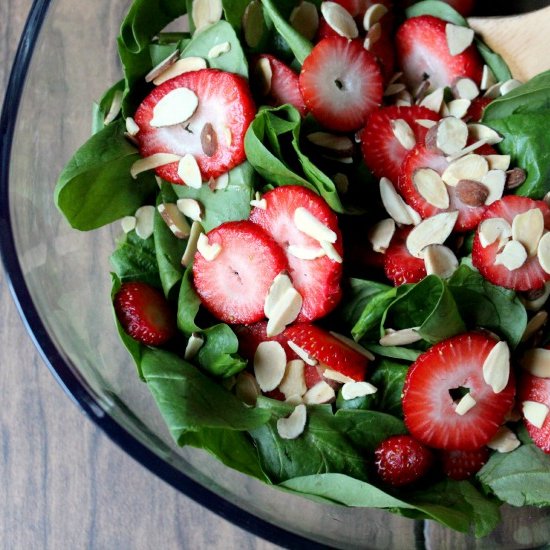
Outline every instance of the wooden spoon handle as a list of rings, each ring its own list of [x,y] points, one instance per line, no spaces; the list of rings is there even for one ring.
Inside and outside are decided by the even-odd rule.
[[[502,56],[510,68],[513,77],[523,82],[544,71],[550,69],[550,6],[533,12],[518,16],[486,18],[472,18],[468,20],[471,27],[480,35],[487,45]]]

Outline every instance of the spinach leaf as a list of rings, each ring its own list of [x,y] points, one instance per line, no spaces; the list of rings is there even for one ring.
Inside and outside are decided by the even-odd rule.
[[[136,210],[157,187],[152,173],[141,173],[135,181],[130,174],[130,169],[133,163],[140,158],[137,151],[124,137],[125,128],[124,121],[120,120],[109,125],[90,138],[75,154],[63,170],[56,185],[54,198],[57,206],[74,228],[81,230],[91,230],[115,221],[126,215],[133,215]]]
[[[365,347],[374,354],[379,356],[402,360],[410,362],[414,362],[422,352],[422,351],[399,346],[383,346],[376,344],[369,344]]]
[[[487,66],[488,66],[498,82],[503,82],[512,78],[511,72],[508,66],[502,57],[490,48],[477,36],[474,41],[482,58]]]
[[[367,302],[359,318],[351,330],[353,338],[357,341],[364,340],[373,340],[377,341],[380,337],[381,325],[386,310],[395,299],[397,294],[397,288],[388,287],[388,289],[374,294]]]
[[[493,285],[483,278],[480,273],[462,264],[448,281],[448,287],[454,298],[461,316],[469,328],[484,327],[496,333],[507,340],[512,348],[518,345],[524,332],[527,321],[527,315],[524,307],[515,292]]]
[[[94,103],[93,109],[92,128],[92,135],[97,133],[105,127],[105,119],[111,110],[111,106],[121,100],[125,84],[124,79],[114,84],[114,85],[106,91],[98,103]]]
[[[342,430],[343,424],[332,412],[330,405],[309,406],[306,428],[299,438],[292,440],[282,439],[278,434],[276,423],[277,419],[289,415],[295,407],[284,403],[262,397],[258,399],[256,407],[273,415],[273,419],[250,432],[259,451],[262,467],[272,481],[277,483],[297,477],[313,474],[344,471],[357,479],[366,479],[367,464],[364,454],[354,446]]]
[[[243,18],[246,8],[250,4],[251,0],[222,0],[222,4],[225,18],[230,25],[236,30],[234,31],[240,31],[242,27]]]
[[[153,67],[157,66],[177,50],[178,48],[179,41],[166,44],[159,44],[155,43],[150,45],[149,50],[150,55],[151,59],[151,63]]]

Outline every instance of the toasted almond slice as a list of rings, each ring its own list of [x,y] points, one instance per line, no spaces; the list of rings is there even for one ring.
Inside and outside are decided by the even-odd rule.
[[[532,311],[538,311],[545,305],[547,300],[550,295],[550,282],[547,282],[542,288],[531,291],[520,295],[520,299],[527,310]]]
[[[308,247],[296,245],[289,245],[287,249],[288,254],[300,259],[305,260],[313,260],[317,259],[326,255],[326,252],[320,247]]]
[[[198,106],[198,98],[196,94],[188,88],[182,87],[173,89],[158,101],[153,110],[153,117],[150,122],[150,126],[158,128],[180,124],[192,117]]]
[[[368,359],[372,361],[375,360],[375,356],[369,351],[353,340],[339,333],[329,331],[332,336]]]
[[[138,236],[139,237],[144,240],[148,239],[153,233],[154,223],[155,207],[151,205],[146,205],[137,209],[135,213],[136,221],[135,231]]]
[[[485,248],[498,240],[502,241],[500,246],[504,246],[512,236],[512,229],[509,223],[504,218],[489,218],[481,223],[479,227],[479,237],[481,246]]]
[[[219,57],[224,54],[228,53],[231,49],[231,43],[227,41],[214,45],[209,51],[207,55],[208,59],[214,59]]]
[[[236,397],[246,404],[252,406],[256,405],[256,400],[261,394],[261,390],[255,378],[251,373],[243,371],[238,374],[235,386]]]
[[[125,122],[126,130],[129,136],[135,136],[139,133],[140,129],[136,122],[135,121],[132,117],[126,117]]]
[[[526,181],[527,175],[526,171],[518,166],[514,168],[506,171],[505,174],[506,174],[505,187],[507,190],[511,190],[515,189],[520,186]]]
[[[525,418],[529,422],[536,427],[540,429],[544,424],[550,410],[548,406],[544,404],[533,401],[528,400],[522,402],[522,411]]]
[[[267,203],[266,199],[255,199],[250,201],[250,205],[253,207],[258,208],[263,210],[267,210]]]
[[[304,1],[292,10],[289,21],[292,27],[308,40],[313,40],[317,32],[319,24],[319,17],[317,8],[312,2]]]
[[[374,3],[367,9],[364,15],[363,20],[363,27],[367,32],[374,24],[379,23],[383,16],[388,13],[388,9],[385,5],[378,3]]]
[[[487,140],[482,139],[471,144],[455,154],[446,157],[446,160],[450,163],[455,161],[474,152],[479,148],[487,143]]]
[[[462,203],[472,207],[478,207],[486,204],[490,192],[487,186],[477,181],[467,180],[460,180],[455,188],[455,195]]]
[[[335,399],[335,392],[333,388],[328,384],[324,380],[316,384],[307,391],[303,397],[304,404],[321,404],[330,402]]]
[[[323,372],[323,378],[334,381],[343,384],[355,381],[351,378],[337,371],[327,368]]]
[[[318,361],[307,353],[307,352],[296,344],[291,340],[287,341],[289,347],[307,364],[311,366],[314,366],[318,364]]]
[[[494,155],[485,155],[486,160],[488,161],[489,169],[492,170],[501,170],[505,171],[509,169],[510,164],[511,160],[511,155],[500,155],[496,154]]]
[[[416,122],[419,125],[425,128],[429,129],[436,125],[437,123],[438,122],[428,119],[417,119]]]
[[[227,187],[229,183],[229,173],[226,172],[217,178],[213,180],[210,186],[211,190],[221,190],[227,188]]]
[[[402,119],[393,119],[390,123],[394,135],[403,148],[410,150],[414,148],[416,144],[416,139],[414,133],[412,129],[406,121]]]
[[[437,147],[446,155],[450,155],[455,154],[460,151],[466,146],[468,138],[468,126],[461,119],[450,116],[442,119],[437,125],[436,142]]]
[[[507,453],[512,451],[519,447],[521,443],[515,434],[512,430],[505,426],[501,426],[496,433],[487,444],[488,448],[495,450],[500,453]]]
[[[485,158],[476,154],[469,154],[450,163],[441,176],[443,180],[447,185],[456,186],[460,180],[466,180],[481,181],[488,171],[488,164]]]
[[[405,203],[401,197],[396,191],[391,181],[387,178],[384,177],[380,179],[380,193],[383,205],[390,216],[398,223],[406,225],[411,225],[413,221]]]
[[[202,221],[203,209],[202,205],[198,201],[194,199],[187,198],[177,199],[177,207],[181,213],[188,217],[194,221]]]
[[[485,360],[482,368],[484,381],[492,388],[494,393],[499,393],[503,391],[508,384],[510,373],[510,351],[505,341],[500,341],[492,348]]]
[[[491,145],[499,143],[503,140],[502,136],[490,127],[480,123],[468,123],[469,134],[470,138],[474,140],[484,140],[487,144]]]
[[[285,398],[284,402],[291,405],[296,406],[303,404],[303,400],[302,396],[296,395],[292,395],[286,398]]]
[[[319,241],[322,249],[325,253],[328,258],[333,261],[337,263],[343,263],[343,259],[341,255],[337,251],[333,244],[327,241]]]
[[[394,96],[395,105],[398,106],[405,106],[409,107],[413,105],[414,101],[411,94],[406,90],[400,92]]]
[[[393,346],[403,346],[422,340],[422,336],[418,333],[419,327],[414,327],[395,331],[391,329],[386,330],[386,334],[379,340],[379,344],[386,347]]]
[[[355,39],[359,35],[357,26],[353,18],[345,8],[335,2],[330,1],[326,1],[321,3],[321,13],[329,26],[339,35],[349,39]]]
[[[258,89],[261,95],[266,96],[268,95],[271,89],[273,73],[270,60],[266,57],[261,57],[258,61],[255,66],[254,74],[255,80],[258,84]]]
[[[157,209],[162,218],[172,233],[179,239],[184,239],[188,237],[191,229],[187,221],[175,203],[160,203],[157,207]]]
[[[284,376],[286,367],[286,354],[281,344],[275,341],[264,341],[259,344],[256,350],[253,363],[254,373],[257,381],[262,391],[266,392],[274,390],[281,382]]]
[[[277,420],[277,432],[282,439],[292,440],[298,438],[304,431],[307,420],[307,410],[304,404],[298,404],[288,418],[281,418]]]
[[[179,59],[180,53],[178,49],[176,50],[154,67],[145,77],[145,81],[148,83],[152,82],[168,69],[172,65]]]
[[[445,209],[449,208],[449,197],[447,188],[439,173],[430,168],[420,168],[413,173],[413,182],[419,193],[428,203],[438,208]]]
[[[451,55],[454,56],[461,54],[472,44],[474,37],[474,30],[469,27],[455,25],[447,22],[445,29],[448,48]]]
[[[504,96],[505,95],[522,85],[522,82],[519,81],[515,79],[511,79],[502,83],[500,89],[500,94]]]
[[[479,94],[479,89],[476,83],[472,79],[466,78],[459,78],[453,86],[453,91],[456,97],[459,98],[471,100],[475,99]]]
[[[518,241],[510,240],[506,244],[501,252],[496,255],[494,263],[496,265],[502,265],[511,271],[518,269],[524,264],[528,257],[525,247]]]
[[[353,152],[354,146],[352,140],[346,136],[341,136],[326,132],[318,131],[319,132],[314,132],[307,135],[307,139],[313,144],[322,148],[337,152],[341,152],[344,154],[349,154]]]
[[[177,173],[184,183],[190,187],[198,189],[202,187],[202,176],[197,162],[193,155],[187,154],[179,161]]]
[[[399,83],[392,83],[387,86],[384,92],[384,96],[387,97],[396,95],[406,90],[406,88],[405,84],[401,83],[397,82]],[[394,132],[395,134],[395,129]],[[414,133],[413,136],[414,138]]]
[[[188,361],[192,360],[197,354],[200,349],[204,343],[204,337],[201,333],[193,332],[189,338],[184,352],[184,359]]]
[[[280,384],[278,389],[285,395],[285,399],[288,399],[293,396],[301,397],[306,393],[307,389],[304,372],[305,365],[304,361],[298,359],[287,362],[284,376]]]
[[[334,182],[339,193],[346,194],[349,188],[349,180],[347,176],[345,174],[341,173],[336,173],[333,178]]]
[[[296,226],[301,232],[313,238],[318,241],[326,241],[331,243],[335,243],[337,239],[336,233],[314,216],[310,211],[303,207],[298,207],[294,213],[293,219]]]
[[[121,220],[121,226],[124,233],[128,233],[133,230],[135,229],[137,220],[135,216],[124,216]]]
[[[521,365],[526,371],[535,376],[543,378],[550,378],[550,350],[542,348],[532,348],[527,351],[522,358]],[[538,312],[545,315],[544,320],[547,318],[546,312]]]
[[[134,162],[130,170],[131,175],[134,180],[140,173],[160,167],[171,163],[180,161],[181,157],[178,155],[167,153],[157,153],[150,156],[142,158]]]
[[[500,93],[501,85],[502,87],[502,82],[497,82],[489,87],[483,96],[484,98],[495,99],[501,95]]]
[[[531,318],[526,327],[521,341],[524,342],[529,340],[533,336],[546,324],[548,317],[548,313],[545,311],[539,311]]]
[[[540,208],[534,208],[520,214],[515,215],[512,224],[512,238],[522,244],[525,248],[529,256],[533,256],[537,254],[539,242],[544,232],[544,218]]]
[[[197,240],[197,250],[207,261],[211,261],[215,260],[220,253],[222,249],[221,244],[217,243],[210,244],[207,234],[200,233]]]
[[[466,393],[460,400],[456,405],[455,409],[455,413],[461,416],[463,416],[477,404],[476,400],[472,397],[470,393]]]
[[[481,90],[487,90],[497,82],[492,71],[488,65],[483,65],[482,77],[480,87]]]
[[[459,262],[452,250],[445,246],[440,244],[433,244],[426,247],[424,251],[424,259],[426,270],[428,275],[433,274],[445,279],[450,277],[458,267]]]
[[[266,330],[267,337],[275,336],[283,332],[287,325],[295,321],[299,314],[302,307],[303,300],[301,294],[293,287],[286,290],[276,302],[271,310]]]
[[[192,262],[194,257],[197,250],[198,241],[199,237],[204,231],[200,223],[198,222],[193,222],[191,226],[191,230],[184,253],[182,257],[181,262],[183,266],[188,267]]]
[[[450,116],[455,117],[461,119],[466,115],[469,108],[471,104],[471,101],[467,99],[454,99],[447,104],[449,111]]]
[[[413,228],[407,237],[406,242],[407,248],[412,255],[418,258],[422,258],[425,247],[432,244],[443,244],[452,232],[458,216],[458,210],[451,212],[442,212],[424,220],[420,224]]]
[[[294,288],[291,279],[286,271],[281,271],[273,280],[266,296],[264,304],[264,313],[267,318],[270,317],[276,305],[280,300],[288,289]]]
[[[546,273],[550,274],[550,232],[543,235],[538,244],[537,253],[537,257],[540,264],[542,268]]]
[[[200,70],[207,68],[207,63],[202,57],[188,57],[178,60],[169,66],[152,81],[157,86],[175,77],[185,73]]]
[[[506,180],[506,174],[503,170],[497,169],[491,169],[487,173],[481,180],[484,186],[488,189],[489,193],[485,201],[485,205],[489,205],[502,197]]]
[[[222,4],[221,0],[193,0],[192,5],[192,18],[197,32],[208,26],[218,22],[222,16]]]
[[[242,20],[242,24],[245,42],[249,47],[254,49],[258,47],[266,31],[263,13],[263,9],[259,0],[253,0],[246,5]]]
[[[444,88],[439,88],[424,97],[420,102],[420,106],[425,107],[437,113],[439,113],[442,107],[444,98]]]
[[[358,382],[354,381],[352,382],[348,382],[343,385],[341,392],[342,398],[345,400],[349,400],[364,396],[371,395],[377,392],[378,390],[375,386],[367,382],[363,381]]]
[[[217,133],[211,123],[208,122],[203,125],[200,135],[200,140],[202,149],[205,155],[209,157],[213,157],[216,153],[218,149],[218,140]]]
[[[381,253],[385,253],[390,244],[396,229],[395,221],[391,218],[388,218],[380,221],[371,228],[368,233],[368,237],[374,251]]]

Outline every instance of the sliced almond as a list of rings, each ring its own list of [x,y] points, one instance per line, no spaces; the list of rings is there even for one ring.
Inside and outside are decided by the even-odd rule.
[[[133,230],[135,229],[137,220],[135,216],[124,216],[121,220],[121,226],[124,233],[128,233]]]
[[[229,173],[224,173],[217,178],[213,180],[210,186],[211,190],[221,190],[226,189],[229,183]]]
[[[503,137],[497,132],[488,126],[480,123],[468,123],[469,134],[470,138],[474,140],[484,140],[487,144],[491,145],[499,143],[503,140]]]
[[[385,253],[390,244],[396,229],[395,221],[391,218],[388,218],[380,221],[371,228],[368,233],[368,237],[374,251],[380,253]]]
[[[480,86],[481,90],[487,90],[496,83],[496,80],[493,73],[487,64],[483,66],[481,83]]]
[[[181,260],[181,264],[186,267],[190,265],[194,258],[197,248],[199,236],[203,233],[204,230],[199,222],[193,222],[191,226],[191,230],[184,253]]]
[[[470,393],[466,393],[460,400],[456,405],[455,409],[455,413],[461,416],[463,416],[477,404],[476,400],[472,397]]]
[[[472,100],[479,96],[479,89],[476,83],[472,79],[468,78],[459,78],[455,83],[452,88],[454,93],[457,98]]]
[[[542,288],[527,292],[519,296],[526,309],[530,311],[538,311],[545,305],[547,300],[550,295],[550,282],[547,282]]]
[[[171,79],[188,72],[201,70],[207,68],[207,63],[203,58],[199,57],[185,57],[187,58],[179,59],[170,65],[152,81],[157,86]]]
[[[437,125],[437,121],[432,120],[428,119],[417,119],[415,122],[419,125],[425,128],[430,129],[436,125]]]
[[[514,240],[510,240],[506,244],[503,249],[495,258],[494,265],[502,265],[511,271],[518,269],[524,264],[528,257],[525,247],[519,242]]]
[[[464,52],[472,44],[474,37],[474,30],[469,27],[455,25],[447,22],[445,29],[448,48],[451,56],[455,56]]]
[[[532,336],[536,335],[539,330],[546,324],[548,317],[548,313],[545,311],[539,311],[528,322],[522,337],[522,342],[528,341]]]
[[[370,360],[375,360],[375,356],[369,351],[353,340],[339,333],[331,331],[330,334],[335,338],[365,357]]]
[[[549,407],[547,405],[533,401],[528,400],[522,402],[522,411],[524,416],[526,420],[539,429],[542,428],[550,411]]]
[[[460,180],[466,180],[481,181],[488,171],[488,164],[486,159],[482,156],[475,154],[469,154],[450,163],[441,176],[443,180],[447,185],[456,186]]]
[[[446,159],[449,163],[453,162],[474,152],[482,146],[488,142],[486,140],[482,139],[471,144],[466,147],[460,151],[453,155],[447,156]]]
[[[335,392],[333,388],[327,383],[325,381],[321,381],[316,384],[307,391],[303,397],[304,404],[322,404],[330,402],[335,399]]]
[[[200,140],[202,149],[205,155],[211,157],[215,155],[218,149],[218,140],[216,131],[211,123],[206,122],[203,127],[200,136]]]
[[[181,157],[178,155],[167,153],[157,153],[150,156],[135,161],[131,167],[130,172],[133,179],[136,179],[140,173],[160,167],[171,163],[180,161]]]
[[[502,83],[500,88],[500,92],[503,96],[522,85],[522,82],[519,81],[515,79],[511,79]]]
[[[487,89],[483,96],[484,98],[495,99],[500,96],[500,91],[502,84],[501,82],[497,82],[491,86]]]
[[[189,218],[195,221],[202,221],[203,209],[202,205],[198,201],[194,199],[188,198],[182,198],[177,201],[177,207],[179,211]]]
[[[186,121],[193,116],[198,106],[198,97],[193,91],[184,87],[173,89],[160,99],[155,106],[153,110],[153,117],[150,122],[150,126],[158,128],[180,124]]]
[[[235,389],[236,397],[249,406],[254,406],[258,397],[261,395],[261,390],[254,376],[248,372],[242,371],[244,372],[239,373],[236,380]]]
[[[484,361],[482,369],[484,381],[491,386],[494,393],[499,393],[503,391],[508,384],[510,373],[510,351],[505,341],[500,341],[493,347]]]
[[[527,351],[522,358],[521,365],[526,371],[535,376],[542,378],[550,378],[550,350],[542,348],[534,348]],[[538,312],[543,314],[547,312]]]
[[[413,182],[419,193],[428,203],[438,208],[445,209],[449,208],[449,197],[447,188],[439,173],[430,168],[420,168],[413,173]]]
[[[333,244],[327,241],[319,241],[322,249],[328,258],[333,261],[337,263],[343,263],[343,259],[336,249]]]
[[[125,120],[125,124],[127,133],[131,136],[135,136],[139,133],[140,129],[136,122],[135,121],[132,117],[127,117]]]
[[[323,378],[334,381],[343,384],[355,381],[351,378],[337,371],[327,368],[323,372]]]
[[[287,249],[288,254],[300,259],[305,260],[313,260],[317,259],[326,255],[326,252],[320,247],[308,247],[296,245],[289,245]]]
[[[384,5],[379,3],[375,3],[370,5],[364,15],[363,20],[363,27],[367,32],[374,24],[379,23],[382,18],[388,13],[388,8]]]
[[[501,426],[496,433],[487,444],[487,447],[500,453],[507,453],[512,451],[519,447],[521,443],[513,431],[505,426]]]
[[[218,22],[222,16],[222,4],[221,0],[193,0],[191,14],[196,30],[199,31],[206,27]]]
[[[444,99],[444,88],[439,88],[424,97],[420,102],[419,105],[425,107],[437,113],[439,113],[442,107]]]
[[[367,382],[363,381],[358,382],[354,381],[352,382],[348,382],[343,385],[341,392],[342,398],[345,400],[349,400],[374,394],[378,391],[375,386]]]
[[[418,258],[422,258],[424,249],[431,244],[443,244],[452,232],[458,216],[458,210],[451,212],[442,212],[424,220],[418,225],[414,227],[407,237],[406,242],[407,248],[412,255]]]
[[[228,53],[231,49],[231,43],[227,41],[214,45],[209,51],[207,55],[208,59],[214,59],[219,57],[224,54]]]
[[[193,155],[187,154],[179,161],[177,173],[184,183],[190,187],[198,189],[202,187],[202,176],[197,162]]]
[[[507,171],[510,165],[511,159],[510,155],[500,155],[497,154],[493,155],[485,155],[486,160],[488,161],[488,165],[490,170],[500,170]]]
[[[461,119],[466,115],[471,104],[471,101],[467,99],[454,99],[447,104],[449,111],[450,116],[455,117]]]
[[[212,261],[216,259],[221,252],[222,248],[219,243],[210,243],[207,235],[203,233],[200,233],[197,240],[197,251],[208,261]]]
[[[298,438],[304,431],[307,420],[307,410],[304,404],[298,404],[288,418],[281,418],[277,420],[277,432],[282,439],[292,440]]]
[[[258,208],[262,210],[267,210],[267,203],[266,199],[254,199],[250,201],[250,205],[253,207]]]
[[[380,179],[380,193],[383,205],[390,216],[398,223],[406,225],[411,225],[413,222],[406,204],[396,190],[391,182],[388,178],[384,177]]]
[[[317,32],[319,24],[319,17],[317,8],[312,2],[304,1],[292,10],[289,21],[292,27],[308,40],[313,40]]]
[[[328,150],[332,153],[340,153],[347,156],[353,153],[354,145],[351,139],[346,136],[341,136],[326,132],[319,131],[308,134],[307,137],[308,141],[317,146]]]
[[[427,274],[429,275],[433,274],[445,279],[451,277],[458,267],[459,263],[457,258],[453,251],[444,245],[438,244],[434,244],[427,246],[424,250],[424,258]]]
[[[347,192],[349,188],[349,180],[347,176],[342,173],[338,173],[334,175],[333,179],[336,187],[339,193],[343,193],[343,194],[347,193]]]
[[[337,234],[310,212],[310,211],[303,207],[298,207],[294,213],[293,219],[296,226],[300,231],[318,241],[326,241],[331,243],[335,243],[337,239]]]
[[[287,272],[283,271],[274,278],[269,289],[264,302],[264,313],[267,318],[270,317],[276,305],[280,300],[288,289],[294,288],[291,280]]]
[[[285,400],[295,395],[301,397],[306,393],[307,389],[304,372],[305,365],[304,361],[299,359],[290,361],[286,365],[285,374],[278,388],[285,396]]]
[[[252,0],[246,7],[243,15],[242,22],[243,31],[245,42],[249,47],[254,49],[258,47],[264,35],[265,29],[265,25],[262,5],[259,0]]]
[[[501,246],[504,246],[512,236],[512,229],[509,223],[504,218],[490,218],[485,220],[480,224],[478,234],[479,232],[480,244],[484,248],[499,240],[501,241]]]
[[[396,331],[390,329],[386,330],[386,334],[379,340],[379,344],[386,347],[393,346],[404,346],[422,340],[422,336],[418,333],[419,327],[413,327]]]
[[[192,333],[188,340],[184,353],[184,359],[187,361],[191,361],[197,354],[204,343],[204,336],[199,333]]]
[[[406,121],[402,119],[394,119],[390,121],[391,128],[395,137],[404,149],[410,150],[414,148],[416,144],[416,139],[414,133],[412,129]]]
[[[463,179],[458,182],[455,188],[455,195],[462,203],[472,207],[478,207],[485,204],[489,196],[489,189],[483,184],[477,181]]]
[[[394,99],[396,106],[407,106],[409,107],[413,105],[414,101],[411,94],[406,90],[403,90],[394,96]]]
[[[304,403],[303,402],[302,396],[296,395],[292,395],[287,398],[285,398],[284,402],[291,405],[296,406],[297,406]]]
[[[254,373],[257,381],[262,391],[266,392],[274,390],[281,382],[284,376],[286,367],[286,354],[281,344],[275,341],[264,341],[259,344],[256,350],[253,363]]]
[[[162,203],[157,206],[157,209],[162,218],[172,233],[179,239],[184,239],[188,237],[191,229],[187,221],[175,203]]]
[[[172,65],[177,61],[180,55],[179,50],[175,50],[166,58],[154,67],[145,77],[145,81],[149,83],[152,82],[168,69]]]
[[[343,7],[335,2],[330,1],[326,1],[321,3],[321,13],[329,26],[339,35],[349,39],[355,39],[359,35],[357,26],[351,14]]]
[[[497,169],[493,169],[488,171],[486,175],[481,180],[484,186],[488,189],[489,193],[485,201],[485,205],[489,205],[498,200],[502,197],[506,180],[506,174],[503,170]]]
[[[447,155],[452,155],[462,150],[466,145],[468,138],[468,126],[461,119],[450,116],[442,119],[437,125],[436,142],[437,148]]]
[[[537,254],[539,242],[545,230],[543,214],[539,208],[534,208],[520,214],[515,215],[512,224],[512,238],[522,244],[525,248],[529,256],[533,256]]]
[[[517,167],[506,171],[506,175],[505,184],[506,189],[511,190],[515,189],[520,186],[524,183],[527,177],[526,171],[524,169]]]
[[[548,274],[550,274],[550,232],[543,235],[538,244],[537,253],[537,257],[540,265],[544,271]]]
[[[257,84],[260,94],[264,96],[268,95],[271,89],[273,74],[270,59],[267,57],[260,57],[257,62],[255,66],[254,73],[255,80]]]
[[[401,83],[390,83],[386,88],[384,92],[384,96],[387,97],[393,96],[399,94],[404,91],[406,90],[406,88],[405,84]],[[395,129],[394,132],[395,134]]]
[[[117,118],[121,111],[122,104],[123,94],[119,89],[114,93],[109,110],[105,116],[103,122],[105,126],[109,125],[112,122]]]
[[[412,224],[416,226],[422,222],[422,219],[419,213],[410,206],[410,205],[406,204],[406,208],[411,220],[412,220]]]
[[[148,239],[153,233],[154,227],[154,223],[155,207],[151,205],[146,205],[137,209],[135,213],[136,222],[135,231],[138,236],[139,237],[144,240]]]
[[[300,347],[291,340],[287,341],[289,347],[307,364],[311,366],[314,366],[318,364],[317,360],[309,355],[305,350]]]
[[[271,310],[266,330],[267,337],[275,336],[283,332],[287,325],[295,321],[299,314],[302,307],[303,301],[301,294],[293,287],[286,290],[278,300],[274,304]]]

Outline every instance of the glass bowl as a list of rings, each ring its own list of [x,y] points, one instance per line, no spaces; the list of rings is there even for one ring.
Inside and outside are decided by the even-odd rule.
[[[178,448],[173,442],[144,384],[139,381],[132,363],[118,339],[111,314],[108,256],[120,231],[118,224],[87,234],[70,229],[53,204],[53,187],[62,167],[90,133],[91,105],[108,85],[121,78],[115,47],[119,24],[130,0],[91,0],[76,8],[72,0],[35,0],[13,68],[0,124],[1,246],[5,268],[21,315],[46,364],[71,399],[118,445],[161,478],[211,510],[253,532],[279,544],[294,547],[326,545],[343,548],[400,548],[425,547],[518,549],[535,547],[550,542],[550,515],[537,509],[503,509],[504,522],[490,537],[479,539],[453,532],[430,522],[415,522],[383,511],[346,508],[316,503],[271,488],[223,466],[204,452],[189,448]],[[522,9],[537,7],[534,2],[521,2]]]

